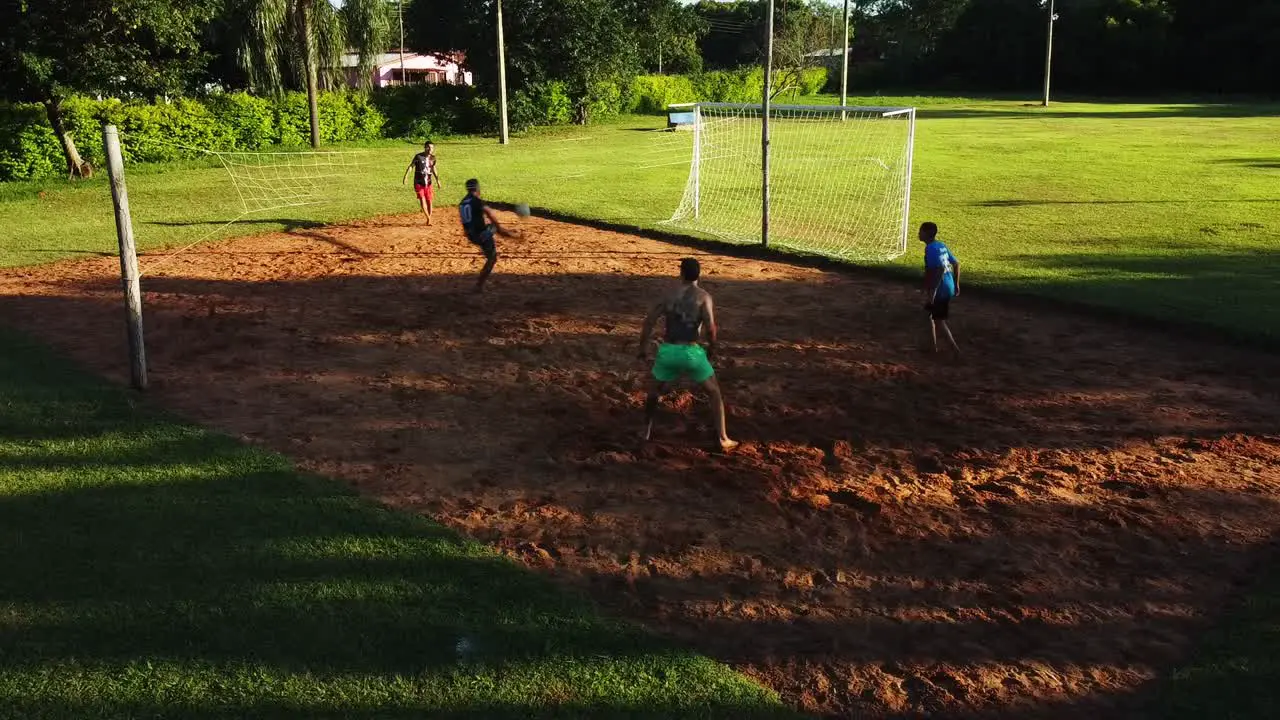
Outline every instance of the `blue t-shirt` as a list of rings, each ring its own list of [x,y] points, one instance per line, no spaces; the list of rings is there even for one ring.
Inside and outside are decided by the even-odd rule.
[[[935,240],[925,246],[925,266],[927,270],[934,269],[941,269],[943,273],[942,280],[934,297],[934,301],[945,301],[951,299],[955,294],[955,283],[952,271],[951,260],[956,259],[943,242]]]

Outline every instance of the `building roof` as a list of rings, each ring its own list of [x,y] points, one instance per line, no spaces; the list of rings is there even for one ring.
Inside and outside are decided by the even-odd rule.
[[[404,61],[406,65],[419,69],[424,68],[443,69],[452,64],[460,64],[460,60],[452,58],[451,54],[435,53],[419,53],[406,51],[404,53]],[[390,66],[398,66],[401,61],[401,54],[398,49],[390,52],[379,54],[375,59],[375,66],[379,68]],[[343,54],[339,65],[344,68],[356,68],[359,63],[359,53],[350,52]]]

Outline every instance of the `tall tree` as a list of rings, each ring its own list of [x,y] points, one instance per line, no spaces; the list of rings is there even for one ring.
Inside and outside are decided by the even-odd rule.
[[[698,41],[705,66],[714,69],[731,69],[758,62],[763,55],[764,49],[763,43],[765,22],[764,4],[758,0],[738,0],[734,2],[720,2],[716,0],[701,0],[692,7],[709,31]]]
[[[0,92],[6,100],[40,102],[65,154],[69,176],[81,177],[87,169],[63,121],[62,104],[68,95],[79,92],[117,96],[132,94],[154,95],[181,92],[206,59],[199,46],[200,28],[213,15],[213,0],[11,0],[0,5],[0,60],[6,69],[0,76]]]
[[[781,5],[782,12],[775,14],[774,82],[773,87],[774,96],[798,93],[805,71],[824,63],[827,58],[814,55],[818,51],[830,46],[831,25],[830,9],[823,5],[803,0],[788,0]]]
[[[643,68],[661,73],[667,72],[686,73],[697,72],[702,69],[703,61],[697,42],[708,30],[707,24],[691,7],[674,0],[632,0],[628,13],[630,26],[635,30]]]
[[[609,0],[503,0],[509,88],[527,88],[549,81],[563,82],[574,106],[576,120],[584,123],[605,81],[627,79],[639,66],[638,32],[628,12],[631,4]],[[493,0],[440,0],[416,3],[406,10],[406,23],[412,23],[411,44],[420,49],[464,52],[468,66],[475,71],[478,82],[490,89],[495,86],[497,73],[495,9]]]
[[[390,37],[389,13],[385,0],[346,0],[340,9],[328,0],[240,0],[248,28],[240,48],[239,60],[255,88],[276,92],[292,87],[304,87],[308,96],[312,147],[319,147],[321,138],[318,109],[318,95],[322,74],[328,84],[341,83],[341,56],[350,48],[358,54],[357,70],[362,83],[370,82],[370,74],[378,56],[387,50]]]

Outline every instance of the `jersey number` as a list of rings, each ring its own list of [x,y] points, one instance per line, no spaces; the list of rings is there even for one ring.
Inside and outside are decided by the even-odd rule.
[[[462,223],[469,225],[472,221],[472,209],[469,202],[460,206],[459,210]]]

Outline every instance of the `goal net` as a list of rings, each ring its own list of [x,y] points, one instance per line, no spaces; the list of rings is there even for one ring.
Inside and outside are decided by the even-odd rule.
[[[343,186],[350,183],[355,169],[367,163],[366,153],[341,151],[255,152],[225,152],[205,151],[217,156],[228,173],[239,195],[244,215],[291,207],[317,204],[342,197]]]
[[[775,106],[770,112],[769,245],[860,262],[887,261],[906,253],[915,124],[914,108]],[[732,243],[759,244],[762,240],[763,187],[761,139],[762,109],[760,105],[700,104],[693,107],[695,117],[692,161],[683,199],[667,224]]]

